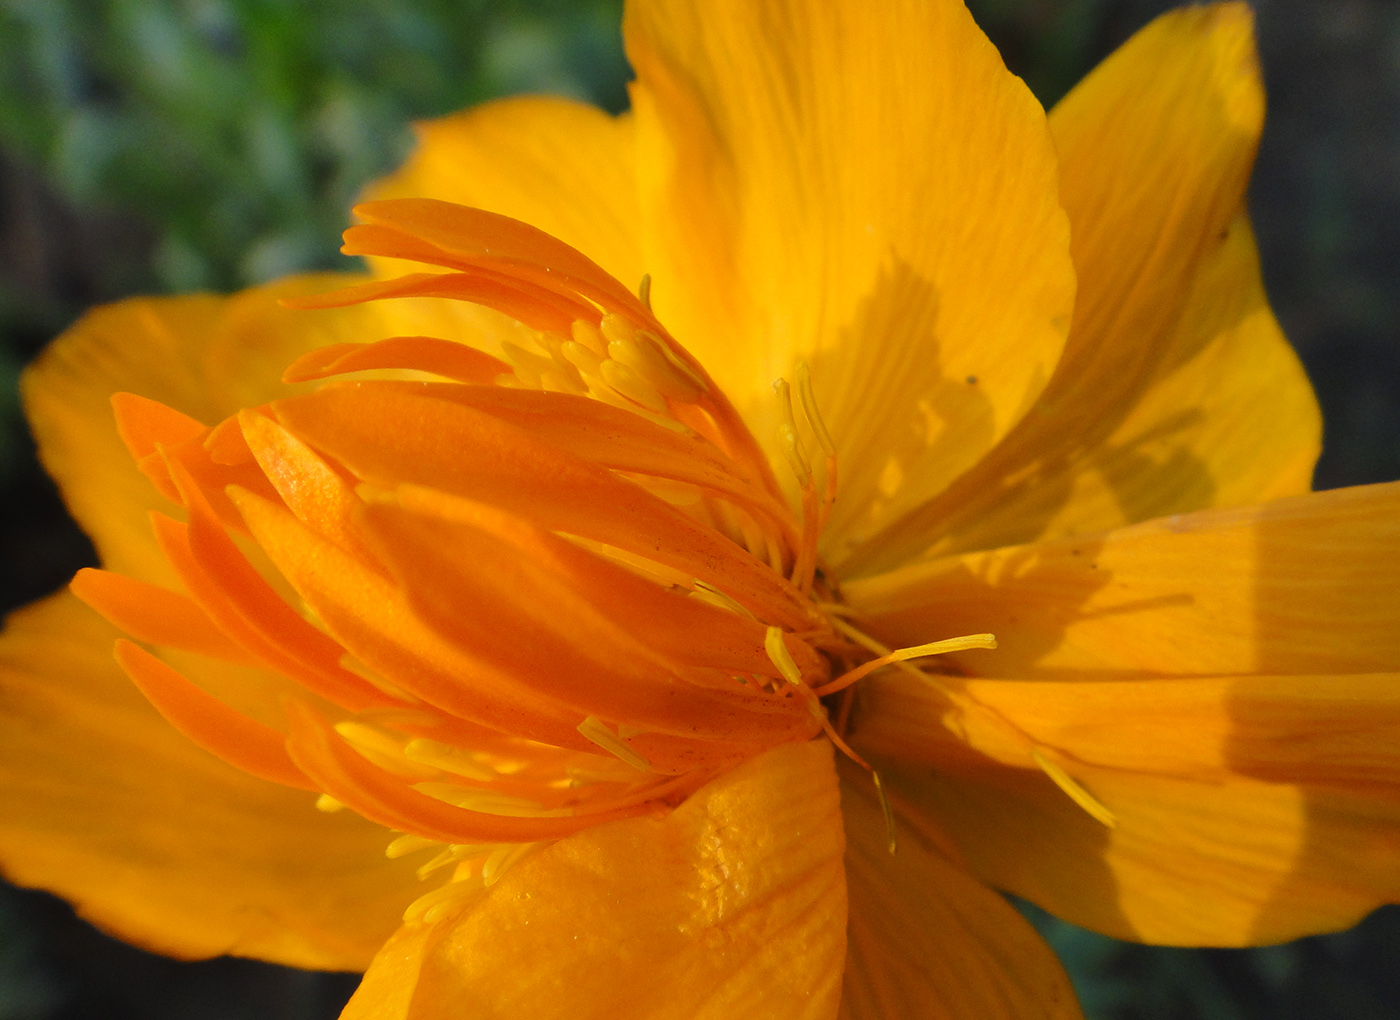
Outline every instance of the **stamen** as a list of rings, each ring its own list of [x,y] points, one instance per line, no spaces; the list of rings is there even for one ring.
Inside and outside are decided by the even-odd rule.
[[[592,742],[633,767],[643,771],[650,771],[650,762],[624,743],[595,716],[590,716],[577,726],[578,732]]]
[[[812,389],[810,371],[806,362],[802,361],[797,364],[796,375],[800,400],[802,404],[805,416],[819,444],[826,455],[835,458],[836,448],[833,440],[818,409]]]
[[[1116,816],[1058,765],[1049,759],[1041,748],[1022,730],[999,713],[961,692],[955,691],[934,677],[898,660],[893,660],[894,664],[921,681],[933,685],[962,710],[978,712],[1010,735],[1014,741],[1022,746],[1035,764],[1078,806],[1106,827],[1115,828],[1117,824]],[[828,616],[835,628],[863,647],[887,657],[894,654],[888,648],[844,621]]]
[[[440,841],[434,840],[411,834],[406,834],[398,837],[391,842],[386,849],[385,856],[391,859],[396,859],[421,850],[442,845]]]
[[[765,651],[786,681],[795,687],[805,686],[801,673],[785,644],[782,628],[775,626],[768,626],[765,639]]]
[[[816,693],[823,697],[844,689],[883,666],[916,658],[932,656],[970,649],[996,649],[995,635],[978,633],[890,651],[851,670],[818,689]]]
[[[810,464],[806,457],[797,432],[789,385],[785,379],[780,378],[773,383],[774,391],[778,395],[780,411],[784,419],[779,427],[779,440],[782,451],[793,470],[799,483],[804,489],[812,484],[812,472]]]
[[[1047,776],[1077,805],[1106,827],[1112,829],[1117,827],[1116,816],[1057,764],[1051,760],[1037,747],[1032,747],[1030,751],[1031,757]]]
[[[894,813],[878,771],[872,769],[871,774],[879,799],[886,826],[888,852],[893,856],[897,851],[896,829]]]
[[[497,771],[478,761],[467,752],[447,744],[425,738],[414,738],[403,748],[403,755],[412,760],[466,778],[482,781],[490,781],[499,777]]]
[[[636,371],[614,358],[601,362],[600,371],[605,383],[623,396],[660,415],[668,409],[662,396],[652,387],[648,385]]]
[[[652,278],[650,273],[644,273],[639,284],[638,291],[638,297],[642,304],[649,312],[652,311],[651,302],[651,290]]]
[[[571,334],[574,342],[586,348],[599,357],[600,359],[607,356],[607,343],[598,328],[591,323],[584,320],[575,320],[571,325]]]
[[[677,358],[659,338],[648,332],[634,329],[621,315],[610,313],[602,318],[601,330],[608,343],[608,354],[610,358],[630,368],[644,381],[663,395],[681,403],[695,403],[706,390],[706,385],[692,370]]]
[[[818,408],[812,389],[810,371],[806,361],[798,363],[796,375],[800,398],[805,416],[811,429],[826,457],[826,485],[821,504],[818,523],[818,532],[825,529],[836,498],[838,482],[836,447]]]
[[[483,865],[481,871],[481,878],[484,886],[489,887],[496,883],[508,869],[538,845],[533,843],[515,845],[505,845],[497,847]]]

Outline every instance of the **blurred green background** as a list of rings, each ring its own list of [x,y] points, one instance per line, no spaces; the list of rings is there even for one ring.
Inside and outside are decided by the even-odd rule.
[[[615,111],[625,107],[627,70],[617,31],[621,3],[597,0],[0,0],[0,597],[5,611],[56,588],[92,557],[36,463],[16,402],[19,367],[85,307],[134,293],[235,288],[303,268],[333,266],[347,207],[367,179],[394,166],[408,149],[407,123],[515,91],[575,94]],[[1257,0],[1260,42],[1272,106],[1251,198],[1272,300],[1318,387],[1329,429],[1318,487],[1400,478],[1400,3],[1390,0]],[[1400,910],[1383,910],[1351,932],[1250,951],[1163,950],[1126,945],[1072,928],[1027,908],[1065,960],[1093,1020],[1385,1020],[1400,1016]],[[334,1017],[356,980],[225,959],[185,965],[141,953],[91,930],[51,896],[0,888],[0,1020],[77,1020],[81,1018],[313,1018]],[[970,5],[1009,63],[1048,105],[1133,31],[1172,4],[1151,0],[978,0]]]

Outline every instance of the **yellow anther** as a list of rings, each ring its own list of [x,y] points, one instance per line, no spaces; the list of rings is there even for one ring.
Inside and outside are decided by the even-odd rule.
[[[794,686],[803,686],[803,681],[801,673],[785,643],[783,630],[776,626],[768,626],[765,638],[765,651],[784,679]]]
[[[573,341],[585,347],[600,357],[606,356],[607,344],[598,328],[583,320],[575,320],[570,327]]]
[[[560,350],[561,355],[584,375],[593,376],[599,376],[603,358],[588,347],[575,341],[569,341],[561,345]]]
[[[599,329],[604,340],[608,344],[631,341],[635,335],[636,331],[632,324],[622,315],[610,312],[603,315],[600,322]]]
[[[451,783],[421,782],[414,784],[414,789],[433,798],[463,809],[491,814],[514,817],[546,817],[569,814],[565,809],[547,809],[535,801],[458,785]]]
[[[631,368],[615,360],[608,360],[601,363],[601,374],[605,383],[619,394],[656,413],[664,413],[667,409],[667,405],[659,393],[649,385]]]
[[[652,279],[650,274],[647,273],[642,276],[638,289],[638,297],[644,307],[651,312],[651,289]]]
[[[315,806],[317,810],[326,813],[335,813],[343,809],[344,805],[334,798],[327,794],[322,794],[316,799]]]
[[[783,420],[778,429],[780,446],[798,481],[805,488],[812,483],[812,470],[803,450],[798,434],[792,405],[790,387],[786,380],[780,378],[772,384],[779,400],[780,410]]]
[[[608,356],[634,370],[639,377],[666,397],[682,402],[696,402],[704,392],[703,383],[680,360],[668,356],[671,352],[659,338],[645,331],[633,331],[630,337],[623,339],[609,339]]]
[[[569,366],[568,372],[552,369],[541,373],[540,380],[540,388],[549,392],[564,393],[576,395],[584,395],[587,391],[587,387],[573,366]]]
[[[1033,761],[1072,801],[1097,821],[1111,829],[1116,828],[1117,824],[1116,816],[1074,779],[1061,767],[1044,754],[1041,749],[1033,747],[1030,752]]]
[[[385,856],[391,859],[396,859],[418,851],[424,849],[441,846],[442,842],[410,834],[406,834],[398,837],[391,842],[386,849]]]
[[[493,769],[479,762],[468,753],[450,745],[424,738],[413,738],[403,749],[404,756],[412,760],[457,775],[481,781],[488,781],[498,778],[498,773]]]
[[[461,859],[454,855],[451,846],[415,870],[415,875],[420,881],[426,879],[433,873],[448,865],[457,863]]]
[[[627,745],[605,726],[597,716],[590,716],[577,726],[578,732],[590,741],[626,763],[642,771],[650,771],[650,763],[643,757]]]
[[[483,885],[489,887],[495,884],[509,868],[534,848],[536,844],[527,843],[516,845],[503,845],[496,848],[482,865],[481,876]]]
[[[848,687],[876,670],[888,665],[904,662],[911,659],[938,655],[970,649],[996,649],[996,640],[993,634],[967,635],[930,643],[890,651],[843,674],[820,688],[817,693],[823,697]]]
[[[754,615],[735,599],[709,584],[698,579],[693,582],[693,588],[689,591],[690,596],[715,607],[725,609],[747,618],[752,619]]]
[[[429,778],[436,774],[436,769],[411,761],[403,755],[404,738],[377,727],[353,720],[345,720],[334,724],[334,731],[348,742],[360,755],[381,768],[403,777],[413,779]]]
[[[834,457],[837,449],[818,409],[812,389],[810,371],[807,364],[804,360],[798,364],[796,374],[799,396],[806,418],[823,452],[829,457]]]

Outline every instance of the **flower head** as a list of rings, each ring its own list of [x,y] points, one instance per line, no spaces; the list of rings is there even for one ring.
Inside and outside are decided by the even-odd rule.
[[[121,631],[116,660],[158,712],[131,696],[104,662],[114,632],[62,595],[18,619],[5,640],[15,720],[51,719],[10,768],[14,822],[0,849],[18,879],[59,889],[123,935],[183,955],[229,950],[304,965],[370,968],[347,1016],[723,1016],[1077,1016],[1063,973],[993,885],[1108,933],[1170,943],[1247,944],[1343,925],[1395,897],[1395,486],[1307,494],[1319,432],[1313,397],[1266,304],[1241,199],[1263,111],[1246,7],[1232,3],[1177,12],[1150,26],[1046,117],[956,3],[695,6],[658,0],[628,7],[634,111],[618,119],[561,100],[509,100],[425,127],[420,153],[359,209],[344,250],[370,258],[373,278],[304,278],[230,297],[131,302],[92,314],[29,375],[29,404],[46,458],[105,559],[72,589]],[[116,802],[140,807],[93,841],[85,817]],[[61,816],[33,792],[55,781],[69,799]]]

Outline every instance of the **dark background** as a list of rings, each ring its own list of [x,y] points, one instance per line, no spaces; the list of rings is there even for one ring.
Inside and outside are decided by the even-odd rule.
[[[0,608],[6,611],[57,588],[93,555],[38,467],[16,403],[19,368],[87,306],[134,293],[235,288],[308,267],[333,266],[346,209],[365,180],[392,167],[408,149],[405,123],[515,91],[566,92],[620,110],[627,72],[617,35],[619,3],[602,0],[0,0]],[[1328,426],[1318,488],[1400,478],[1400,0],[1255,0],[1271,112],[1251,196],[1269,293],[1318,390]],[[1400,909],[1391,907],[1350,932],[1244,951],[1148,949],[1108,940],[1029,911],[1068,965],[1092,1020],[1389,1020],[1400,1017]],[[185,965],[145,954],[96,933],[51,896],[0,887],[0,1020],[330,1018],[354,988],[354,976],[310,974],[229,958]],[[977,0],[970,5],[1011,65],[1048,105],[1135,29],[1172,4],[1151,0]]]

